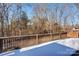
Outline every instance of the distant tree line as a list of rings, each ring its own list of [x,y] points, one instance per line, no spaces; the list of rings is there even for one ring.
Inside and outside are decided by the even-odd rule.
[[[76,26],[78,28],[79,25],[78,24],[74,25],[74,17],[76,14],[76,12],[71,12],[73,11],[69,12],[69,14],[65,16],[64,15],[67,10],[68,10],[68,6],[71,4],[51,4],[51,6],[48,5],[50,4],[22,4],[20,3],[16,4],[0,3],[0,36],[11,36],[24,35],[35,34],[50,33],[56,33],[65,32],[70,30],[74,27]],[[30,20],[27,14],[27,9],[25,12],[23,9],[24,5],[26,9],[26,6],[28,6],[31,5],[32,7],[32,15],[33,15]],[[68,18],[70,17],[73,19],[69,20],[71,21],[71,24],[67,23],[69,22]],[[62,5],[62,7],[59,6]]]

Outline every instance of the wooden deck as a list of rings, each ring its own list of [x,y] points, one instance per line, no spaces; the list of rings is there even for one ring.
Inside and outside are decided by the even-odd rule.
[[[50,41],[64,38],[67,38],[67,32],[63,32],[65,33],[61,33],[51,34],[53,33],[49,34],[51,33],[45,34],[39,34],[29,35],[17,36],[5,37],[1,37],[0,40],[0,52],[2,52],[12,50],[21,48],[34,45],[39,44]]]

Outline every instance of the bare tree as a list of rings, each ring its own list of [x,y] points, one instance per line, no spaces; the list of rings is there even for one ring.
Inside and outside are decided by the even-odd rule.
[[[47,8],[47,4],[37,4],[37,6],[34,6],[33,9],[35,16],[37,19],[37,23],[38,21],[37,26],[37,30],[36,31],[40,33],[44,31],[45,29],[46,31],[45,24],[48,20],[47,12],[48,12]]]
[[[7,23],[8,21],[8,10],[10,6],[9,4],[1,3],[0,6],[0,15],[1,25],[1,29],[2,35],[0,36],[4,36],[5,31],[4,30],[4,25],[7,19]]]

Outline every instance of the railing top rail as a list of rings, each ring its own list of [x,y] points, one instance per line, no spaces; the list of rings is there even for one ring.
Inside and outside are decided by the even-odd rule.
[[[4,39],[13,38],[17,38],[26,37],[30,37],[28,36],[32,37],[33,35],[33,37],[37,35],[39,36],[42,35],[49,35],[50,34],[54,35],[58,34],[60,33],[44,33],[46,34],[38,34],[26,35],[14,36],[4,37],[0,37],[0,39]],[[68,34],[66,33],[68,32],[62,32],[62,33],[59,34]]]

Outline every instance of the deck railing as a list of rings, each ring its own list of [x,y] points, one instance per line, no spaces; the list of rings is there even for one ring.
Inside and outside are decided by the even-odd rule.
[[[66,38],[67,36],[67,32],[63,32],[65,33],[58,33],[54,34],[50,33],[44,34],[40,34],[28,35],[16,36],[4,37],[0,37],[0,52],[8,51],[21,48],[29,46],[38,44],[43,43],[45,42],[54,40],[59,39]]]

